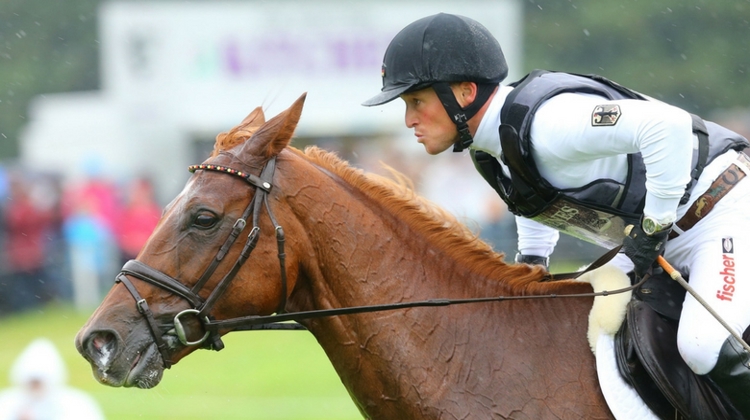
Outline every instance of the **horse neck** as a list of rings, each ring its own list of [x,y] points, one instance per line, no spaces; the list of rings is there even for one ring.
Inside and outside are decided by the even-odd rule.
[[[513,382],[526,376],[518,367],[533,368],[528,359],[515,359],[534,353],[531,364],[558,365],[580,370],[582,358],[591,357],[585,341],[585,315],[589,300],[546,299],[402,310],[316,319],[305,323],[321,345],[356,403],[368,418],[420,418],[440,407],[441,402],[425,401],[425,396],[440,395],[482,418],[492,417],[480,400],[461,390],[475,387],[478,393],[507,392],[489,389],[501,383],[520,390],[526,384]],[[298,280],[287,309],[295,311],[414,301],[435,298],[466,298],[538,293],[535,289],[514,290],[509,284],[513,277],[540,277],[541,273],[526,266],[512,267],[499,264],[493,276],[455,258],[456,253],[428,241],[424,232],[419,232],[380,203],[335,176],[318,169],[308,169],[284,175],[286,196],[308,244]],[[522,397],[519,403],[509,399],[498,405],[498,409],[512,411],[532,402]],[[431,382],[421,375],[427,374],[443,379]],[[548,322],[560,322],[564,327],[551,329]],[[494,253],[486,258],[499,258]],[[506,361],[495,366],[497,360]]]
[[[303,273],[320,299],[313,303],[314,309],[398,302],[441,297],[459,298],[512,293],[508,286],[497,278],[490,278],[453,256],[451,250],[426,240],[426,233],[416,230],[409,222],[398,217],[382,203],[348,184],[335,175],[316,167],[302,171],[295,171],[295,175],[284,175],[283,180],[297,179],[298,185],[283,186],[292,193],[287,195],[293,210],[301,222],[315,258],[303,262]],[[529,275],[530,270],[521,268],[522,275]]]

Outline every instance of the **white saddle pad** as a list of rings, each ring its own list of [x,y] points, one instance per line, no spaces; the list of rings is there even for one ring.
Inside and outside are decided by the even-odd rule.
[[[614,344],[614,337],[625,317],[626,307],[631,297],[631,292],[596,297],[589,318],[589,324],[588,337],[591,348],[596,357],[596,366],[600,387],[610,410],[616,419],[621,420],[649,419],[659,420],[631,386],[620,376],[616,363]],[[630,283],[628,276],[618,268],[610,265],[606,265],[598,269],[585,274],[579,279],[590,283],[596,293],[606,290],[611,291],[628,287]]]

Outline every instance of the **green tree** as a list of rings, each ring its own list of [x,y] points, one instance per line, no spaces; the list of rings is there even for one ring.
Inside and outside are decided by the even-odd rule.
[[[17,144],[19,132],[28,120],[28,107],[31,99],[37,95],[47,93],[97,89],[99,84],[98,49],[96,37],[96,10],[99,0],[52,1],[48,0],[5,0],[0,7],[0,159],[17,155]]]
[[[747,107],[750,102],[748,75],[750,71],[750,0],[726,1],[663,1],[626,0],[614,1],[530,0],[525,3],[525,69],[541,68],[580,73],[596,73],[651,96],[682,107],[688,111],[707,116],[716,108]]]

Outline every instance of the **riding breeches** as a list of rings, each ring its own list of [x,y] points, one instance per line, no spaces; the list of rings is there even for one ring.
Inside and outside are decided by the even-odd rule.
[[[689,230],[668,242],[664,258],[689,277],[689,284],[718,314],[734,331],[741,335],[750,324],[750,178],[746,177],[741,180],[722,198],[715,205],[708,215],[699,221]],[[722,346],[730,335],[729,331],[691,295],[687,292],[683,307],[678,332],[678,347],[682,356],[693,371],[698,374],[705,374],[711,371],[716,364]]]

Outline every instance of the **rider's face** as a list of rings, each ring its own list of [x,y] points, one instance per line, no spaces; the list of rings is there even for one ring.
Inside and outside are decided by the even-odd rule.
[[[405,123],[408,128],[413,128],[419,143],[423,144],[428,154],[435,155],[440,153],[451,147],[458,137],[456,126],[451,120],[433,88],[429,87],[415,92],[406,93],[401,95],[406,105],[405,118]]]

